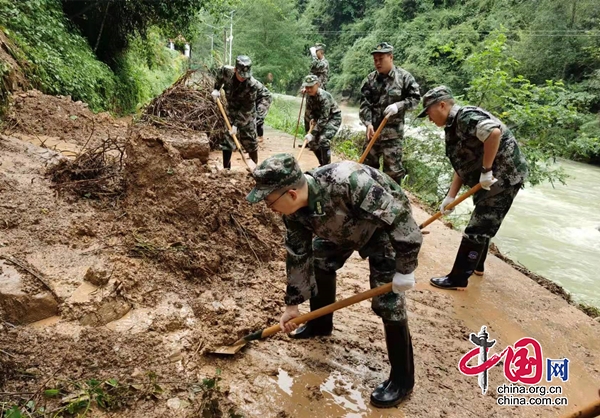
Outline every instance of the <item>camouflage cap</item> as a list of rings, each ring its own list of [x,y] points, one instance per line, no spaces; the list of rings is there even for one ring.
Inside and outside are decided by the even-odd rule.
[[[252,64],[251,60],[248,56],[244,55],[236,56],[236,64],[235,66],[240,77],[247,79],[251,77],[252,73],[251,68]]]
[[[320,82],[318,77],[315,75],[312,74],[305,77],[303,82],[302,85],[304,87],[310,87]]]
[[[315,51],[322,50],[324,51],[326,46],[325,44],[321,43],[316,43],[315,46]]]
[[[274,155],[264,160],[253,172],[253,176],[256,182],[256,186],[249,193],[246,198],[250,203],[257,203],[265,199],[267,196],[275,191],[294,185],[302,178],[303,173],[298,163],[295,159],[292,154],[286,153]]]
[[[445,99],[452,99],[453,97],[451,90],[447,87],[442,85],[429,90],[423,97],[423,108],[421,112],[417,116],[417,118],[425,117],[428,108],[432,105],[436,103]]]
[[[386,42],[382,42],[377,45],[375,50],[371,51],[371,55],[378,53],[392,53],[394,49],[392,45]]]

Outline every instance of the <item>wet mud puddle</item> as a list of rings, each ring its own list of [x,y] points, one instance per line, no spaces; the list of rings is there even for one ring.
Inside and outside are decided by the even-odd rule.
[[[278,416],[282,416],[302,418],[323,417],[358,418],[403,417],[405,416],[399,408],[393,408],[385,410],[372,407],[369,402],[369,397],[372,389],[353,382],[351,378],[337,371],[320,374],[310,372],[292,375],[279,367],[277,376],[259,376],[257,384],[261,386],[263,401],[281,410]]]

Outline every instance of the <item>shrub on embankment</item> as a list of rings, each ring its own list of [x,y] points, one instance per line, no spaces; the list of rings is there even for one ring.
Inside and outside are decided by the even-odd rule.
[[[118,54],[111,63],[112,67],[98,60],[93,48],[66,16],[59,0],[34,0],[24,1],[0,0],[0,27],[4,33],[19,48],[14,51],[15,58],[33,86],[48,94],[67,95],[87,103],[93,111],[111,110],[122,114],[133,112],[175,81],[185,70],[188,62],[180,53],[167,49],[158,29],[150,28],[143,38],[132,35],[127,49]]]

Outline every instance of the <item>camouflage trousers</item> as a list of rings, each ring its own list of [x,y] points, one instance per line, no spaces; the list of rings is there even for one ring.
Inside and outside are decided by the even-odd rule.
[[[315,135],[313,140],[308,144],[308,148],[315,152],[319,150],[319,148],[330,148],[331,141],[338,131],[341,125],[342,120],[341,112],[333,114],[331,118],[328,122],[323,131]],[[305,119],[305,131],[308,132],[310,125],[310,120]]]
[[[402,164],[403,152],[403,138],[386,139],[378,138],[371,149],[364,162],[367,165],[380,170],[380,158],[383,158],[383,172],[388,175],[399,184],[405,175],[405,170]],[[363,152],[366,148],[369,141],[367,139],[363,147]]]
[[[236,135],[245,152],[253,152],[258,150],[258,145],[256,129],[256,123],[254,119],[246,120],[242,117],[238,118],[231,117],[231,123],[236,126],[238,131]],[[228,133],[225,133],[224,139],[221,145],[221,149],[224,150],[235,151],[237,148],[233,139]],[[239,122],[240,120],[246,123]]]
[[[391,282],[396,271],[395,251],[391,245],[388,235],[383,231],[377,231],[366,245],[359,250],[360,257],[369,259],[370,275],[370,287],[374,288]],[[313,248],[315,268],[315,275],[319,274],[319,270],[330,273],[334,273],[342,267],[355,250],[349,248],[345,248],[323,238],[317,237],[313,241]],[[398,294],[392,292],[373,298],[371,306],[373,311],[384,320],[391,321],[406,321],[407,317],[406,310],[406,303],[404,294]],[[318,283],[319,278],[315,277]]]
[[[475,206],[468,224],[464,231],[464,235],[471,240],[480,244],[488,244],[490,239],[496,235],[515,198],[522,187],[522,183],[502,189],[497,193],[491,193],[487,191],[479,192],[475,195]]]

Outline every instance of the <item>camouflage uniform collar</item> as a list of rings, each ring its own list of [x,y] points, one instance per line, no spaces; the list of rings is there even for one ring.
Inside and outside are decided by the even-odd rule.
[[[382,74],[378,73],[379,76],[383,77],[387,77],[394,78],[396,73],[396,66],[394,65],[390,71],[386,74]]]
[[[452,126],[455,120],[456,116],[458,112],[461,108],[460,106],[455,104],[451,109],[448,116],[446,123],[446,127],[448,127]]]
[[[306,173],[305,176],[307,180],[308,184],[308,208],[310,216],[325,216],[324,207],[324,194],[322,189],[317,182],[310,173]]]

